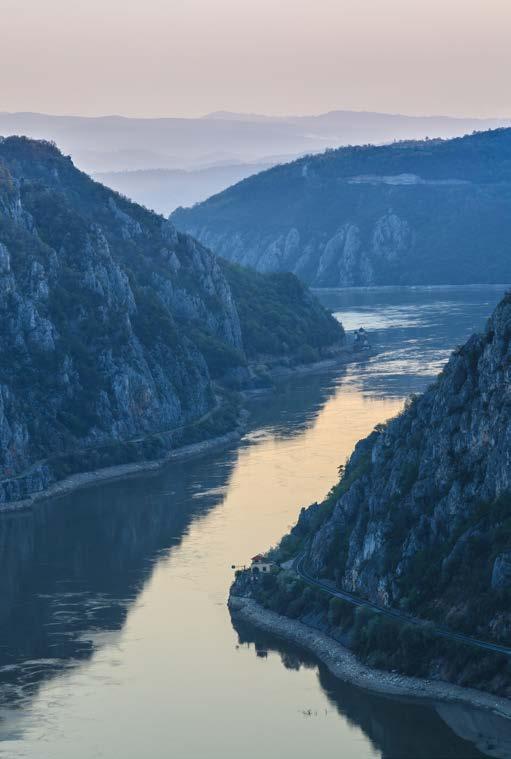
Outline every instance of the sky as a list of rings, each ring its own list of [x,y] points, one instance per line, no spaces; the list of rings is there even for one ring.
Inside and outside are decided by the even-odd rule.
[[[511,117],[511,100],[509,95],[511,2],[505,0],[247,0],[0,0],[2,40],[0,47],[0,111],[35,111],[58,114],[152,116],[197,116],[216,110],[284,114],[308,114],[345,109],[408,113]]]

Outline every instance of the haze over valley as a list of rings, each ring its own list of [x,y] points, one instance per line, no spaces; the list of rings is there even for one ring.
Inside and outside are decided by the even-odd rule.
[[[14,134],[54,141],[63,152],[70,155],[78,167],[114,189],[158,212],[168,214],[179,206],[189,206],[221,191],[242,179],[277,164],[288,162],[301,155],[315,153],[348,144],[385,143],[401,139],[457,136],[473,131],[493,128],[511,123],[503,118],[486,119],[441,117],[419,117],[394,114],[343,111],[339,110],[315,116],[275,117],[225,112],[215,112],[200,118],[149,118],[57,116],[33,113],[0,113],[0,135]]]

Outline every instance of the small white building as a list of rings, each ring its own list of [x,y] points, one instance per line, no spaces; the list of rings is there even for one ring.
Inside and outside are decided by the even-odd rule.
[[[275,563],[260,554],[259,554],[251,558],[251,570],[254,574],[265,573],[269,573],[275,565]]]

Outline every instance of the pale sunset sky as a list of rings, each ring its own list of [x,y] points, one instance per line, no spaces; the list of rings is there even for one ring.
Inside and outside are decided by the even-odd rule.
[[[0,47],[0,111],[36,111],[61,114],[151,116],[195,116],[219,109],[276,114],[310,114],[336,109],[370,110],[416,114],[438,114],[510,117],[509,74],[511,70],[511,0],[303,0],[52,0],[0,0],[2,39]]]

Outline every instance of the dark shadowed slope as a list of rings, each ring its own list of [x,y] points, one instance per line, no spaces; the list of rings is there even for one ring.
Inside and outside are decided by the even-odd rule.
[[[261,271],[292,271],[310,284],[320,287],[365,285],[502,283],[511,281],[511,129],[502,129],[445,141],[404,142],[382,147],[366,146],[339,149],[274,168],[246,180],[188,210],[179,209],[171,216],[178,228],[189,231],[218,254]]]

